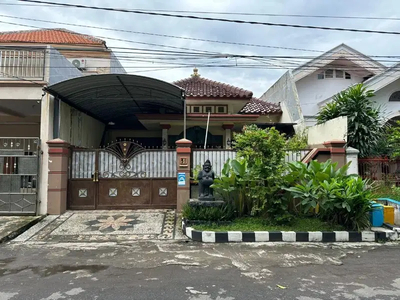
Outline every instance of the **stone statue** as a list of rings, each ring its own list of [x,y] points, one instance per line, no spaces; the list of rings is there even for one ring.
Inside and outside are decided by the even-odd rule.
[[[214,171],[212,171],[212,167],[210,161],[208,160],[204,163],[203,168],[203,170],[199,172],[198,176],[199,186],[199,200],[202,201],[211,201],[215,200],[214,196],[213,195],[213,190],[210,186],[212,185],[214,181],[215,175]]]

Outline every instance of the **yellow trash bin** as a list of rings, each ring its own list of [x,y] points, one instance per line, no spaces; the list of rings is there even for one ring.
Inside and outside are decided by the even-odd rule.
[[[386,223],[394,225],[395,216],[394,211],[394,207],[392,206],[384,206],[384,223]]]

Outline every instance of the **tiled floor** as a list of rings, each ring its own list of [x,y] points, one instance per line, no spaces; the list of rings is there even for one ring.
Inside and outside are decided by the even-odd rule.
[[[140,240],[161,240],[184,239],[185,237],[179,232],[180,228],[178,219],[174,210],[138,210],[134,211],[69,211],[58,217],[49,216],[33,227],[15,240],[17,242],[36,241],[59,242],[118,242]]]

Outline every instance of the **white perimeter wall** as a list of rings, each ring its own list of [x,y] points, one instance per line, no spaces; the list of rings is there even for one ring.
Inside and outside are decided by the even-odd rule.
[[[322,124],[313,126],[314,127],[309,127],[307,131],[308,135],[308,146],[314,146],[321,145],[325,142],[329,141],[338,140],[347,141],[347,117],[339,117],[326,122]]]
[[[104,130],[105,126],[103,123],[71,107],[67,104],[61,101],[60,106],[60,138],[68,142],[72,145],[80,147],[89,148],[93,147],[95,148],[99,147]]]

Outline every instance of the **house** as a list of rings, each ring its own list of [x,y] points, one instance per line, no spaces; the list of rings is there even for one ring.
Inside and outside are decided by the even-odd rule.
[[[6,32],[0,33],[0,136],[22,137],[41,137],[41,124],[40,117],[42,112],[41,101],[43,97],[43,87],[68,79],[91,74],[118,73],[126,73],[112,51],[108,49],[104,41],[85,35],[62,29],[46,29],[41,30]]]
[[[283,115],[290,119],[286,122],[291,122],[299,124],[299,128],[307,127],[316,124],[316,116],[319,110],[336,94],[355,84],[363,83],[370,89],[375,90],[375,96],[373,100],[376,101],[377,105],[383,106],[383,118],[390,119],[399,116],[400,102],[400,73],[398,69],[399,65],[388,68],[372,58],[367,56],[344,44],[341,44],[299,67],[293,70],[288,71],[273,85],[261,96],[261,99],[267,101],[275,103],[281,103]]]
[[[177,183],[177,152],[171,149],[180,138],[186,137],[194,141],[195,146],[203,146],[205,141],[209,148],[227,149],[231,147],[232,131],[240,131],[244,125],[254,123],[266,127],[276,125],[281,119],[282,112],[279,104],[274,104],[254,98],[251,91],[201,77],[196,68],[190,77],[171,83],[147,77],[126,74],[116,57],[103,40],[62,29],[0,33],[1,58],[0,71],[0,152],[3,158],[0,168],[0,213],[7,214],[45,213],[58,214],[68,207],[73,209],[176,208]]]
[[[210,119],[206,143],[208,147],[230,149],[232,140],[232,132],[241,131],[244,125],[255,123],[261,125],[271,126],[278,122],[282,112],[279,105],[262,101],[254,97],[252,92],[238,87],[204,78],[198,73],[198,69],[194,67],[193,74],[185,78],[172,83],[185,91],[186,104],[186,138],[192,141],[195,147],[204,147],[206,136],[206,130],[209,112]],[[121,137],[133,138],[149,146],[162,146],[166,148],[174,146],[176,141],[184,137],[183,126],[183,114],[162,113],[161,115],[145,114],[137,114],[136,116],[145,129],[140,131],[136,130],[124,135],[122,132],[116,131],[111,132],[112,138]]]

